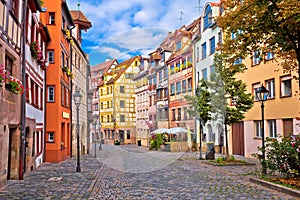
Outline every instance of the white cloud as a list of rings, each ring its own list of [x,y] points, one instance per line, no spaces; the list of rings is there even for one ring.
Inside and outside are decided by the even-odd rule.
[[[112,55],[121,54],[120,48],[123,50],[131,52],[138,50],[153,48],[153,51],[159,45],[169,31],[173,32],[181,26],[180,19],[180,11],[183,11],[182,19],[182,23],[187,25],[197,18],[199,15],[197,8],[198,4],[198,0],[128,0],[119,0],[101,1],[99,4],[99,0],[87,0],[81,3],[80,9],[92,23],[93,27],[85,33],[83,33],[83,40],[88,42],[102,47],[102,50],[105,49],[105,53]],[[68,0],[69,8],[72,9],[77,10],[77,1]],[[206,1],[201,2],[204,5]],[[91,50],[91,48],[85,48]]]

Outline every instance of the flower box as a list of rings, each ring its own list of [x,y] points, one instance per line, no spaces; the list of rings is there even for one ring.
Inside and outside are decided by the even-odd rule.
[[[6,72],[3,65],[0,64],[0,85],[2,85],[3,81],[4,81],[6,76],[5,73]]]
[[[5,87],[8,90],[16,94],[19,94],[23,92],[24,91],[24,87],[21,81],[18,79],[11,76],[10,76],[6,78]]]

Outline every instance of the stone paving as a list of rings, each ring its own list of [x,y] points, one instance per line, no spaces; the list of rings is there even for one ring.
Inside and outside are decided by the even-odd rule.
[[[197,159],[199,156],[197,152],[187,153],[173,153],[149,151],[145,147],[141,147],[134,145],[122,145],[118,146],[110,145],[103,145],[103,151],[97,151],[97,159],[93,158],[93,155],[81,156],[81,172],[76,174],[76,158],[72,158],[60,163],[46,163],[36,170],[27,175],[23,181],[9,181],[8,185],[0,190],[0,199],[93,199],[168,199],[267,199],[296,199],[296,198],[264,187],[250,182],[248,178],[257,176],[254,174],[259,168],[259,164],[250,166],[213,166]],[[256,162],[255,160],[249,159],[247,161]]]

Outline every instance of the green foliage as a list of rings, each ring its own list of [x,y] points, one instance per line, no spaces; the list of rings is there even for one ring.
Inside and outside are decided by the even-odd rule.
[[[299,69],[300,61],[300,37],[299,33],[300,21],[300,11],[299,0],[244,0],[243,2],[234,0],[228,0],[223,2],[224,4],[224,13],[217,18],[218,25],[224,32],[224,41],[222,45],[221,50],[227,54],[232,55],[227,59],[232,63],[238,58],[244,58],[248,56],[252,56],[254,51],[258,51],[261,59],[263,62],[265,59],[265,54],[269,52],[273,52],[276,58],[284,59],[282,63],[283,68],[289,71],[298,69],[298,77],[299,79],[300,67]],[[234,39],[231,38],[232,34],[236,36]]]
[[[160,146],[163,144],[165,144],[165,139],[166,141],[165,134],[154,134],[156,135],[152,135],[152,137],[150,139],[150,148],[155,149],[160,149]]]
[[[195,96],[185,96],[185,100],[186,98],[188,100],[188,104],[192,106],[193,109],[189,109],[188,112],[190,116],[196,117],[197,115],[198,114],[202,121],[205,125],[209,119],[210,121],[211,117],[211,113],[212,107],[210,103],[211,101],[210,93],[208,92],[208,88],[207,84],[205,80],[201,80],[199,83],[199,87],[197,87]]]
[[[115,140],[114,143],[116,145],[120,145],[120,141],[119,140]]]
[[[253,98],[251,94],[246,92],[246,84],[241,81],[236,79],[235,76],[237,73],[241,73],[244,69],[244,65],[231,65],[225,62],[227,56],[225,55],[216,54],[214,60],[215,64],[215,68],[214,81],[209,84],[211,90],[212,104],[212,112],[217,114],[216,117],[220,117],[224,119],[224,124],[229,125],[240,122],[244,118],[244,114],[253,107]]]
[[[278,172],[284,177],[290,177],[299,176],[300,166],[300,139],[298,136],[297,138],[293,137],[284,137],[279,140],[272,138],[266,138],[266,142],[265,149],[263,149],[260,147],[257,149],[261,152],[265,150],[266,159],[265,160],[265,165],[268,170],[269,173],[272,174],[276,172]],[[258,153],[253,155],[259,158],[261,158]]]

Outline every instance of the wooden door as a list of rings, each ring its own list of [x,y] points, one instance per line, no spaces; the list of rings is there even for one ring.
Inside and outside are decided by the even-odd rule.
[[[233,154],[237,155],[241,155],[244,156],[244,124],[245,123],[241,122],[232,125],[232,142]]]
[[[293,119],[283,119],[283,133],[285,137],[291,135],[293,135]]]

